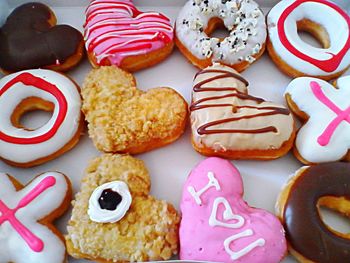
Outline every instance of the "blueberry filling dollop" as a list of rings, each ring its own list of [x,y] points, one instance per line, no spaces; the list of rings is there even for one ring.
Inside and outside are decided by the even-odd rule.
[[[119,193],[114,191],[111,189],[104,189],[98,201],[101,208],[102,209],[109,210],[111,211],[116,210],[117,206],[122,202],[122,197]]]

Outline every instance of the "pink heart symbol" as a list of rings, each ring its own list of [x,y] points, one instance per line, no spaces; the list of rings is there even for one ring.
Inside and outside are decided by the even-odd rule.
[[[285,256],[287,248],[283,227],[277,217],[265,210],[249,207],[243,199],[243,184],[239,172],[229,161],[215,157],[206,159],[193,169],[185,184],[181,205],[182,219],[180,227],[180,260],[197,260],[219,262],[257,262],[268,263],[279,262]]]

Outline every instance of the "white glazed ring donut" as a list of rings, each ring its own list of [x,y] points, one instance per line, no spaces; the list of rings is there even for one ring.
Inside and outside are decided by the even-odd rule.
[[[268,49],[273,60],[283,69],[279,62],[282,61],[286,64],[284,71],[293,77],[302,76],[314,76],[321,77],[325,79],[331,79],[340,75],[346,70],[350,63],[350,18],[347,13],[334,3],[326,0],[283,0],[273,7],[268,15],[268,26],[270,43]],[[329,42],[325,48],[320,48],[314,47],[303,41],[298,34],[298,24],[302,21],[308,23],[308,27],[311,27],[310,33],[319,34],[321,39],[325,39]]]
[[[37,69],[19,72],[6,76],[0,81],[0,158],[8,161],[13,164],[21,166],[27,166],[36,165],[49,160],[49,157],[56,157],[57,152],[62,151],[67,147],[80,130],[81,122],[81,100],[79,92],[76,85],[68,78],[61,74],[48,70]],[[21,103],[29,99],[38,99],[53,105],[53,111],[51,119],[41,127],[34,130],[30,130],[16,126],[13,122],[13,116]],[[35,104],[28,106],[26,111],[38,108]]]
[[[180,49],[191,62],[200,68],[204,68],[212,64],[213,61],[228,65],[241,72],[259,57],[263,53],[267,36],[265,18],[257,3],[252,0],[189,0],[181,10],[176,22],[176,41]],[[230,31],[230,35],[223,39],[207,36],[214,29],[208,30],[217,19]]]

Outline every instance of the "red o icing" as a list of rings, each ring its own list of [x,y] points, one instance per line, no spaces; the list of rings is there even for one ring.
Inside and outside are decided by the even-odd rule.
[[[348,35],[346,44],[341,51],[337,54],[328,53],[333,57],[327,60],[318,60],[307,55],[301,52],[290,43],[286,35],[284,28],[285,22],[290,13],[294,11],[297,7],[306,2],[314,2],[326,5],[338,12],[346,21],[350,29],[350,17],[341,8],[334,4],[330,2],[322,0],[296,0],[294,3],[284,10],[280,17],[277,24],[278,34],[282,43],[287,49],[289,51],[293,54],[299,58],[312,64],[317,67],[326,72],[332,72],[336,70],[340,64],[343,58],[346,54],[350,48],[350,34]]]
[[[8,135],[0,131],[0,140],[10,143],[17,144],[38,144],[48,140],[52,138],[56,133],[63,122],[66,116],[67,112],[67,101],[65,97],[62,92],[58,89],[56,85],[50,83],[43,79],[26,72],[21,74],[20,74],[6,84],[0,91],[0,97],[7,91],[11,88],[16,84],[20,82],[27,86],[33,86],[37,88],[47,92],[53,95],[56,99],[59,105],[59,110],[58,115],[51,129],[46,133],[36,137],[27,138],[23,138],[15,137]]]

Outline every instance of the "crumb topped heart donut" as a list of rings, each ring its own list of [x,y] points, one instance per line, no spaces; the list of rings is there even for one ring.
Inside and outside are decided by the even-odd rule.
[[[309,77],[303,77],[294,79],[288,86],[285,93],[286,100],[291,110],[301,119],[304,124],[297,133],[294,150],[294,153],[299,160],[305,164],[309,164],[327,162],[333,162],[339,160],[350,161],[350,155],[350,76],[345,76],[340,78],[336,81],[334,86],[323,80]]]
[[[39,3],[28,3],[18,7],[11,13],[6,22],[0,29],[0,69],[6,73],[9,73],[27,69],[40,68],[45,68],[60,71],[65,71],[73,67],[79,63],[83,56],[84,52],[84,47],[83,36],[79,31],[68,25],[56,25],[56,19],[55,15],[50,8],[43,4]]]
[[[154,88],[145,92],[136,88],[136,83],[133,75],[113,66],[91,70],[85,80],[82,91],[83,101],[83,108],[88,124],[90,137],[93,139],[95,145],[99,150],[107,152],[119,152],[135,154],[151,150],[168,144],[180,137],[184,130],[187,118],[187,104],[180,94],[170,88]]]
[[[91,2],[86,11],[86,21],[84,27],[84,33],[86,49],[88,53],[90,61],[94,67],[114,65],[129,71],[135,71],[158,63],[167,57],[172,51],[174,44],[173,40],[174,36],[174,32],[169,19],[162,14],[155,12],[142,12],[135,7],[132,0],[95,0]]]
[[[181,204],[182,217],[180,227],[180,259],[185,260],[191,260],[208,261],[230,263],[235,262],[246,263],[265,262],[274,263],[280,262],[286,254],[287,247],[283,228],[279,220],[272,214],[264,210],[250,207],[243,199],[243,182],[238,170],[228,161],[213,157],[205,160],[192,170],[184,186]]]
[[[0,173],[0,238],[1,245],[0,252],[0,262],[27,263],[44,263],[48,262],[57,263],[62,263],[66,262],[66,252],[63,235],[53,226],[53,221],[64,213],[68,209],[71,198],[71,184],[68,178],[59,172],[47,172],[38,176],[25,186],[24,186],[13,177],[4,173]]]
[[[295,134],[294,120],[291,113],[284,106],[249,95],[247,88],[249,84],[243,77],[230,67],[219,64],[215,64],[197,73],[194,79],[192,95],[192,103],[190,107],[191,114],[192,136],[192,143],[195,149],[202,154],[209,156],[219,156],[234,159],[274,159],[280,157],[288,152],[292,147]]]
[[[88,259],[101,262],[133,262],[169,259],[178,249],[178,226],[180,219],[174,207],[165,201],[160,201],[149,195],[151,182],[147,169],[142,161],[127,155],[117,155],[107,154],[91,161],[82,182],[81,190],[76,196],[71,218],[68,224],[66,240],[68,253],[74,257]]]

